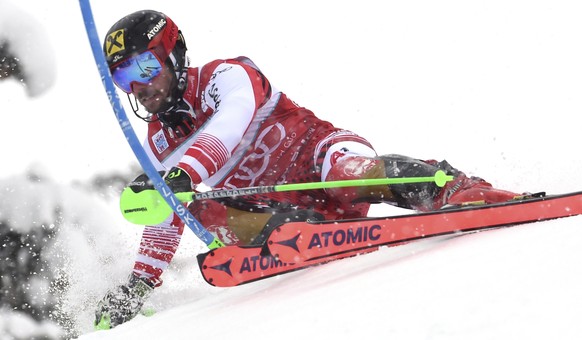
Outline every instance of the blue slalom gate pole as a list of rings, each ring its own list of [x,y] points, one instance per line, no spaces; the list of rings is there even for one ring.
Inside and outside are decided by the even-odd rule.
[[[151,180],[157,190],[172,209],[196,235],[200,239],[211,249],[221,247],[224,245],[203,227],[194,217],[169,188],[152,163],[149,159],[138,138],[121,104],[118,96],[107,64],[102,49],[98,33],[95,24],[89,0],[79,0],[85,26],[88,37],[99,73],[106,92],[119,124],[128,142],[145,173]]]

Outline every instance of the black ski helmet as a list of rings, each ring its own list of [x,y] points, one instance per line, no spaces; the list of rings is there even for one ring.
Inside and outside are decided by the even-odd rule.
[[[177,84],[165,109],[172,107],[182,95],[185,88],[185,80],[187,69],[186,44],[181,32],[173,21],[163,13],[151,10],[141,10],[128,15],[116,22],[107,32],[103,45],[103,49],[110,71],[114,70],[115,66],[128,57],[134,56],[149,50],[156,54],[158,58],[175,72]]]

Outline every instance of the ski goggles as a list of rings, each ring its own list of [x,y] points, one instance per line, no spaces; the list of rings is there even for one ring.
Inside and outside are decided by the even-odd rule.
[[[115,84],[122,90],[127,93],[132,93],[131,85],[135,82],[146,84],[150,82],[161,73],[163,63],[157,58],[156,54],[148,50],[138,55],[127,58],[112,68],[112,77]]]

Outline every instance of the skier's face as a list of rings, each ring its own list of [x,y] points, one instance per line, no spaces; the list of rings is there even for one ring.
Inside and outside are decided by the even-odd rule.
[[[162,106],[163,106],[170,95],[173,78],[173,72],[167,67],[163,65],[161,73],[157,76],[147,83],[139,83],[137,82],[132,84],[131,89],[133,94],[147,111],[151,113],[157,113]]]

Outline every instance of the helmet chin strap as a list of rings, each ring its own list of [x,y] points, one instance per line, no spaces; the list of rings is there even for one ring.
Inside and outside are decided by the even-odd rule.
[[[172,52],[167,60],[167,65],[175,70],[174,84],[172,84],[172,90],[168,101],[157,111],[162,112],[166,112],[170,111],[175,107],[182,101],[182,97],[186,88],[187,84],[187,76],[189,63],[189,59],[185,56],[183,65],[179,65],[179,63],[173,52]]]
[[[134,95],[128,93],[127,95],[131,108],[134,113],[135,116],[146,122],[153,122],[158,120],[158,119],[157,115],[148,112],[146,116],[143,116],[138,113],[140,105],[137,99]],[[132,95],[133,97],[133,103],[132,100]]]

